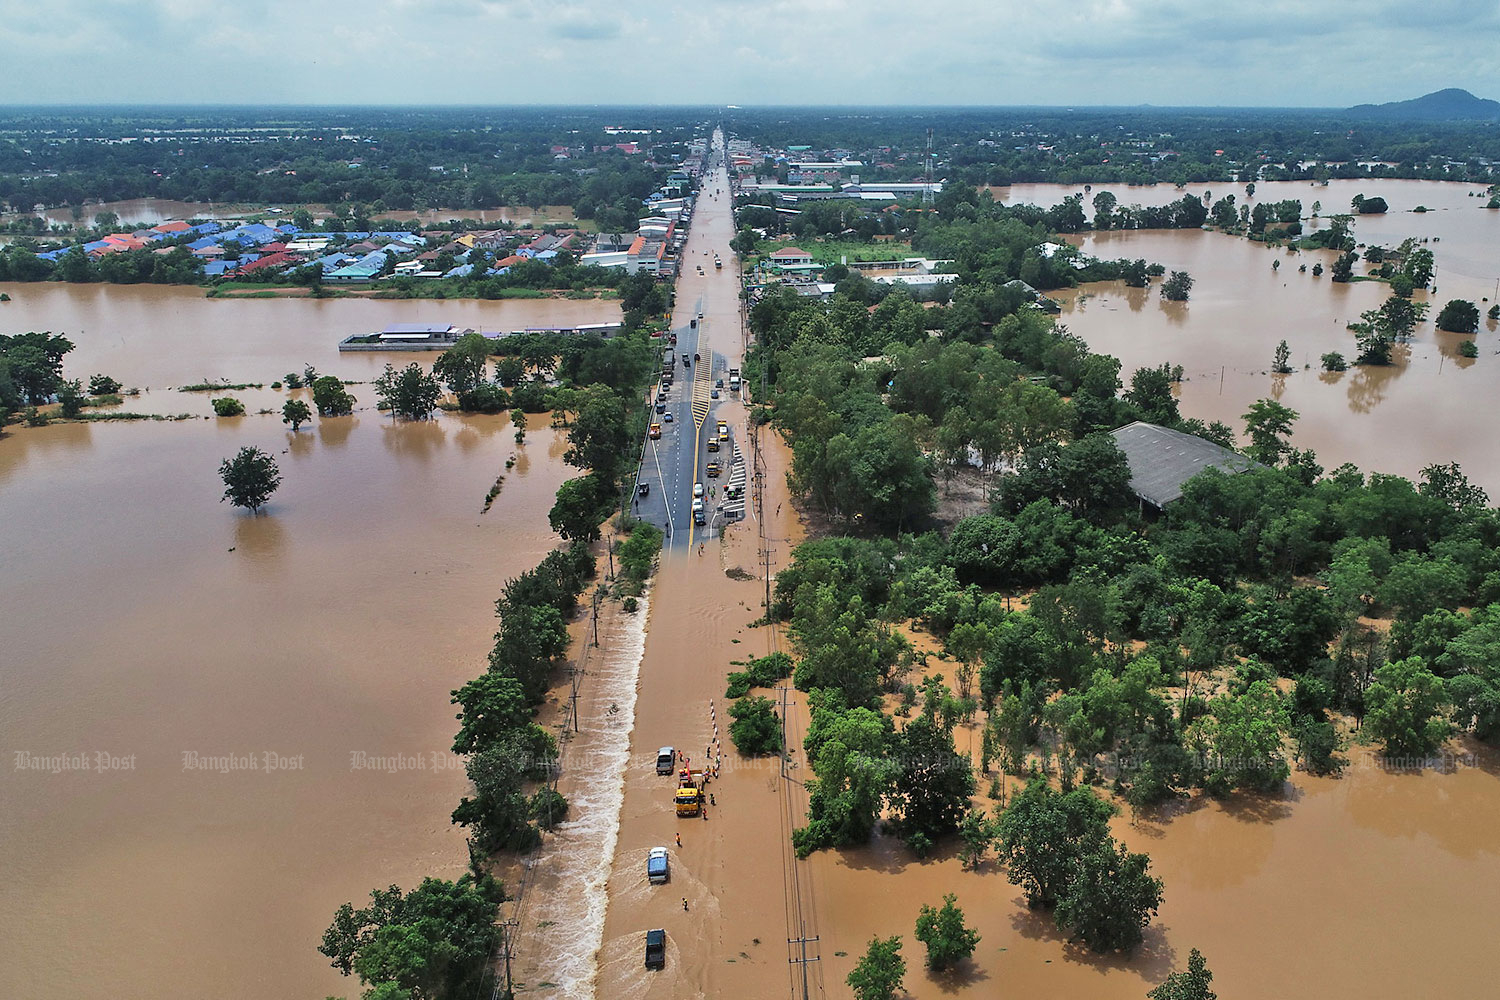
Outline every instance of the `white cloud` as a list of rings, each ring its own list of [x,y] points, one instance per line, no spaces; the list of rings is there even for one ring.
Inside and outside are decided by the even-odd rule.
[[[1070,5],[962,0],[668,0],[630,7],[611,0],[289,0],[0,0],[0,101],[11,103],[130,102],[470,103],[490,92],[510,102],[686,103],[907,104],[1138,104],[1338,105],[1405,98],[1449,85],[1500,98],[1500,5],[1462,0],[1335,0],[1314,5],[1301,0],[1081,0]]]

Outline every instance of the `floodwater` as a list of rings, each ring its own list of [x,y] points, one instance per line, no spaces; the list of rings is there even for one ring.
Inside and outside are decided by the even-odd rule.
[[[378,887],[461,873],[467,857],[461,831],[447,819],[467,782],[448,750],[456,723],[447,692],[482,671],[494,628],[493,603],[507,579],[531,567],[557,542],[545,518],[566,469],[562,433],[534,426],[518,449],[506,414],[399,425],[373,411],[370,389],[354,386],[362,410],[290,433],[277,417],[12,428],[0,440],[0,685],[0,724],[8,765],[0,770],[0,844],[7,878],[0,880],[0,996],[50,998],[206,995],[250,999],[358,994],[314,949],[335,908]],[[388,356],[335,354],[342,335],[399,321],[450,321],[499,329],[594,318],[601,302],[436,303],[286,300],[213,301],[193,289],[13,285],[4,329],[65,331],[80,345],[66,364],[70,376],[105,370],[126,382],[158,386],[126,407],[207,413],[207,398],[158,388],[202,376],[264,382],[310,361],[326,372],[366,379]],[[219,461],[251,443],[276,456],[284,482],[265,513],[251,517],[220,503]],[[251,407],[279,408],[285,393],[237,392]],[[504,485],[489,513],[480,514],[486,492],[502,473]]]
[[[1196,282],[1188,303],[1168,303],[1159,297],[1159,286],[1133,290],[1113,281],[1052,293],[1063,306],[1062,322],[1097,351],[1121,358],[1125,381],[1136,368],[1165,362],[1185,367],[1187,379],[1181,386],[1181,410],[1187,416],[1223,421],[1239,431],[1250,403],[1272,397],[1300,413],[1292,442],[1315,450],[1326,468],[1350,461],[1364,469],[1414,477],[1429,463],[1459,461],[1472,479],[1500,498],[1500,452],[1486,435],[1474,433],[1474,416],[1487,410],[1500,388],[1500,349],[1495,322],[1481,318],[1478,359],[1460,358],[1457,346],[1469,337],[1437,331],[1432,319],[1450,297],[1469,299],[1486,312],[1493,302],[1500,265],[1500,212],[1482,209],[1483,200],[1467,197],[1472,185],[1388,180],[1361,184],[1337,182],[1326,189],[1280,184],[1259,185],[1256,200],[1300,196],[1307,210],[1315,196],[1347,206],[1347,191],[1384,195],[1393,207],[1426,204],[1432,212],[1395,211],[1383,217],[1358,217],[1353,229],[1360,242],[1394,246],[1406,237],[1427,238],[1436,260],[1436,293],[1417,293],[1416,300],[1430,303],[1429,319],[1418,327],[1410,344],[1397,346],[1392,366],[1322,373],[1320,356],[1337,351],[1351,362],[1358,352],[1346,324],[1389,297],[1386,285],[1377,282],[1331,283],[1326,272],[1336,255],[1323,251],[1295,254],[1219,233],[1200,231],[1136,231],[1087,234],[1078,239],[1086,252],[1104,258],[1144,258],[1191,274]],[[1295,372],[1284,376],[1271,373],[1276,346],[1285,338]],[[1142,189],[1142,193],[1177,196],[1174,188]],[[1310,274],[1317,261],[1325,266],[1321,278]]]
[[[65,361],[66,374],[75,378],[103,372],[144,393],[127,399],[121,409],[135,412],[211,414],[207,393],[185,394],[166,388],[207,381],[269,384],[310,364],[320,372],[362,382],[374,379],[388,362],[400,367],[415,360],[429,366],[438,352],[338,352],[337,343],[349,335],[376,331],[394,323],[452,324],[491,331],[615,321],[620,317],[618,299],[410,300],[277,298],[211,299],[191,286],[42,283],[0,283],[13,301],[0,304],[0,333],[45,330],[66,334],[77,346]],[[280,407],[285,395],[268,389],[231,392],[251,409]],[[361,404],[374,405],[373,390],[351,389]]]
[[[231,220],[265,212],[268,207],[279,207],[287,215],[298,208],[306,208],[320,219],[331,214],[327,205],[262,205],[184,202],[167,199],[139,198],[81,206],[76,219],[72,206],[48,209],[33,213],[53,223],[92,226],[96,215],[112,211],[122,224],[141,223],[150,226],[173,220],[200,219]],[[474,219],[482,222],[528,224],[534,219],[540,222],[571,222],[575,218],[570,206],[503,206],[495,209],[441,208],[420,211],[394,211],[370,212],[373,218],[406,221],[418,220],[428,224],[444,222],[453,219]],[[6,218],[15,218],[14,213],[7,213]]]
[[[1130,849],[1151,855],[1153,873],[1164,881],[1164,903],[1135,956],[1100,957],[1065,941],[1048,913],[1027,910],[1022,895],[992,858],[976,872],[963,872],[952,851],[920,863],[901,845],[882,838],[868,849],[813,857],[820,893],[821,981],[835,994],[872,935],[903,934],[907,991],[918,1000],[960,993],[1138,999],[1170,972],[1184,968],[1191,948],[1203,951],[1220,997],[1271,998],[1305,996],[1314,982],[1319,996],[1351,1000],[1375,996],[1485,995],[1492,992],[1493,927],[1500,913],[1500,764],[1493,748],[1462,747],[1467,759],[1451,772],[1384,772],[1358,751],[1341,779],[1294,775],[1295,787],[1279,798],[1235,797],[1223,803],[1197,799],[1177,807],[1176,815],[1115,819],[1114,832]],[[945,892],[954,892],[969,924],[982,934],[972,965],[951,977],[934,977],[921,968],[923,947],[911,934],[921,904],[939,905]]]

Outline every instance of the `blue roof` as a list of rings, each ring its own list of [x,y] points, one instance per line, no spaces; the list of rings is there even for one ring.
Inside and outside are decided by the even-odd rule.
[[[70,246],[35,255],[40,259],[54,262],[72,249]]]
[[[190,250],[202,249],[209,246],[217,245],[220,241],[218,237],[206,236],[185,245]]]
[[[183,232],[190,233],[209,234],[218,232],[223,228],[221,224],[215,221],[207,221],[191,227]]]
[[[468,276],[473,270],[473,265],[465,263],[457,266],[453,268],[444,274],[444,278],[454,278]]]
[[[233,270],[241,265],[244,261],[236,261],[221,260],[217,261],[211,261],[204,264],[203,271],[205,276],[212,277],[222,276],[227,272]]]
[[[97,249],[102,249],[111,246],[110,242],[103,240],[98,240],[83,244],[83,248],[87,251],[91,251]]]
[[[274,229],[259,222],[243,225],[224,235],[224,240],[233,240],[242,244],[253,244],[258,245],[276,241],[281,235]]]

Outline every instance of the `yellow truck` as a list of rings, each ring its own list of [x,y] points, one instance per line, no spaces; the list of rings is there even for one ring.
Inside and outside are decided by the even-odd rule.
[[[704,797],[702,790],[691,770],[684,768],[680,773],[678,786],[674,795],[674,801],[676,812],[679,817],[695,817],[700,814]]]

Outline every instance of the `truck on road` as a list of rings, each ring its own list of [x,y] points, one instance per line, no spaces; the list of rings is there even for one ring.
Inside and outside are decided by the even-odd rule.
[[[739,392],[741,385],[740,369],[736,368],[729,368],[729,388],[731,393],[735,393]]]

